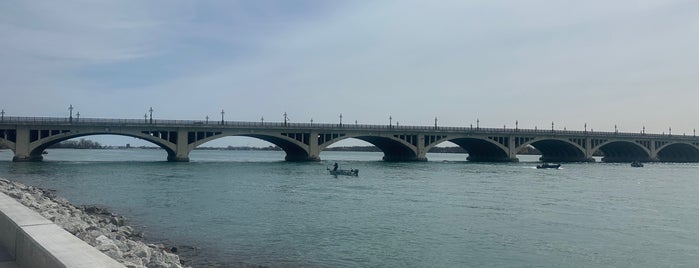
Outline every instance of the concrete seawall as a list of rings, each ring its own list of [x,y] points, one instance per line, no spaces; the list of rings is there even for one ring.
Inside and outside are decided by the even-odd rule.
[[[63,229],[34,211],[26,207],[7,195],[0,193],[0,243],[14,260],[15,267],[126,267]],[[7,267],[12,267],[13,263],[7,262]]]

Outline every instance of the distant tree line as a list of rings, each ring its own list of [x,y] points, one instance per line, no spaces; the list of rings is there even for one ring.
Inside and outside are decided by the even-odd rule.
[[[196,147],[195,150],[231,150],[252,151],[282,151],[282,148],[281,148],[277,146],[270,146],[264,147],[241,146],[237,146],[217,147]]]
[[[103,146],[98,142],[93,141],[85,139],[82,139],[78,140],[69,140],[58,143],[51,146],[48,148],[60,148],[81,149],[104,149],[108,147],[104,146]]]
[[[375,146],[343,146],[341,147],[332,147],[324,149],[327,151],[349,151],[372,152],[382,152],[379,148]],[[468,153],[464,148],[457,146],[451,147],[434,147],[429,150],[430,153]],[[518,154],[530,155],[539,155],[542,153],[535,148],[531,146],[527,146],[518,152]]]
[[[340,147],[332,147],[324,149],[327,151],[349,151],[372,152],[382,152],[379,148],[375,146],[342,146]],[[451,147],[434,147],[429,150],[430,153],[468,153],[464,148],[457,146],[453,146]],[[529,146],[520,150],[519,154],[526,154],[539,155],[542,153],[534,147]]]
[[[194,150],[232,150],[255,151],[281,151],[282,148],[275,146],[262,147],[240,146],[229,146],[224,148],[220,147],[198,147]],[[338,146],[336,147],[330,147],[323,150],[326,151],[342,151],[365,152],[382,152],[379,148],[375,146]],[[434,147],[430,149],[429,153],[467,153],[467,151],[461,147],[457,146],[452,147]],[[538,155],[542,153],[534,147],[529,146],[522,149],[518,154],[529,154]]]
[[[328,151],[346,151],[365,152],[378,152],[382,151],[377,147],[373,146],[340,146],[336,147],[329,147],[323,150]]]
[[[110,146],[104,146],[97,142],[85,139],[78,140],[68,140],[51,146],[48,148],[60,148],[83,149],[110,149],[114,147]],[[266,147],[238,146],[216,147],[197,147],[196,150],[231,150],[254,151],[282,151],[281,147],[271,145]],[[340,146],[338,147],[332,147],[324,149],[327,151],[344,151],[367,152],[382,152],[377,146]],[[454,147],[434,147],[430,149],[429,153],[467,153],[467,151],[460,147],[456,146]],[[541,152],[532,146],[528,146],[521,149],[517,154],[530,155],[541,155]],[[602,152],[598,150],[594,154],[594,156],[603,156]],[[4,144],[0,144],[0,149],[11,149]],[[139,148],[160,149],[157,146],[149,147],[143,146]]]
[[[428,152],[433,153],[467,153],[466,150],[461,147],[455,146],[457,147],[435,147],[431,148]]]
[[[542,154],[539,150],[534,147],[530,146],[526,146],[519,151],[518,154],[527,155],[540,155]]]

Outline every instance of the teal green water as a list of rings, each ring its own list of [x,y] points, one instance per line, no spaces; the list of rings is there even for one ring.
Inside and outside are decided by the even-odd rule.
[[[167,163],[165,152],[157,150],[50,150],[43,163],[12,163],[11,152],[0,150],[0,177],[55,190],[75,204],[98,204],[128,217],[131,224],[143,230],[149,239],[167,239],[174,244],[195,246],[198,250],[191,261],[199,267],[219,263],[222,267],[252,265],[275,267],[497,267],[528,266],[561,267],[699,267],[699,164],[648,164],[643,168],[632,168],[627,164],[565,164],[561,170],[536,170],[533,157],[521,156],[523,162],[503,164],[477,164],[465,162],[463,155],[429,154],[430,162],[410,163],[388,163],[380,161],[382,155],[375,153],[324,152],[319,163],[285,163],[281,152],[193,151],[190,163]],[[360,168],[360,177],[331,177],[325,169],[336,161],[344,168]]]

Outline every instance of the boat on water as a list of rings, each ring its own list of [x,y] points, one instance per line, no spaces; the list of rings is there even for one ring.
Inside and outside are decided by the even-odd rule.
[[[644,165],[643,163],[636,161],[635,161],[631,163],[631,166],[634,167],[643,167]]]
[[[359,169],[350,169],[349,170],[343,169],[339,169],[335,170],[331,169],[328,169],[330,175],[339,175],[354,176],[358,176]]]
[[[349,170],[343,169],[339,169],[339,166],[337,162],[333,164],[333,169],[327,168],[330,174],[335,176],[339,175],[354,176],[358,176],[359,169],[350,169]]]
[[[559,169],[561,165],[562,164],[555,164],[543,163],[536,166],[537,169]]]

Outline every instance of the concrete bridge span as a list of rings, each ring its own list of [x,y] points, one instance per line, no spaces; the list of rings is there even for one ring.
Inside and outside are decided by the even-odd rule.
[[[658,161],[669,162],[699,162],[699,138],[694,136],[633,133],[521,129],[417,126],[360,125],[259,122],[168,120],[92,119],[71,120],[66,118],[30,117],[3,117],[0,121],[0,142],[14,152],[13,161],[41,161],[43,151],[50,146],[59,142],[79,137],[94,135],[122,135],[146,140],[164,149],[167,153],[167,161],[189,161],[189,153],[195,148],[209,141],[230,136],[243,136],[261,139],[276,145],[285,151],[287,161],[318,161],[320,153],[330,145],[346,139],[359,139],[374,145],[384,152],[384,161],[426,161],[430,149],[444,142],[450,141],[468,151],[468,160],[480,162],[518,162],[517,153],[529,146],[536,148],[542,153],[541,161],[551,162],[592,162],[596,152],[602,152],[604,162]]]

